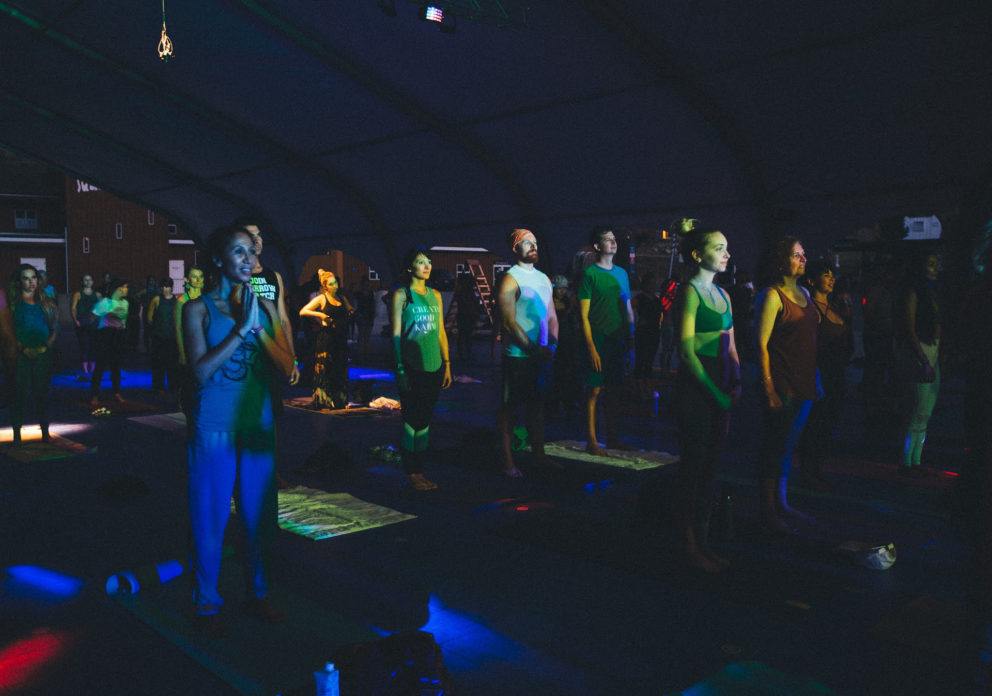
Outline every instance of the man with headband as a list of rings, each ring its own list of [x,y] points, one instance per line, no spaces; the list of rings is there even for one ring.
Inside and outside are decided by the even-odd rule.
[[[596,254],[596,261],[585,269],[578,292],[581,324],[590,363],[585,383],[590,389],[587,402],[588,452],[598,455],[607,454],[600,448],[596,434],[597,401],[600,393],[604,393],[607,449],[630,449],[617,439],[618,405],[618,393],[623,381],[625,364],[630,362],[635,325],[628,274],[623,268],[614,265],[613,260],[619,246],[614,233],[610,228],[593,228],[589,240]]]
[[[527,425],[532,453],[539,458],[544,458],[544,402],[550,380],[551,364],[558,337],[558,323],[552,298],[552,287],[549,278],[534,266],[539,257],[536,237],[530,230],[519,228],[510,233],[508,240],[517,262],[504,276],[498,291],[498,300],[504,344],[502,393],[497,423],[501,431],[504,473],[514,478],[523,476],[513,461],[511,442],[512,423],[517,404],[525,403]]]

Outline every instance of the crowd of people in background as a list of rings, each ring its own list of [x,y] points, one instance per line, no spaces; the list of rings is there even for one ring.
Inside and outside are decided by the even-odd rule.
[[[496,416],[502,472],[513,478],[524,476],[514,457],[514,424],[520,410],[526,423],[532,462],[554,465],[544,454],[545,416],[571,414],[583,422],[589,455],[606,456],[629,447],[621,436],[621,401],[643,397],[674,375],[673,401],[680,446],[676,522],[687,563],[707,573],[721,572],[729,563],[708,548],[706,531],[714,474],[730,428],[730,413],[742,398],[744,366],[753,366],[763,415],[756,460],[761,524],[772,533],[792,534],[795,522],[811,519],[791,504],[789,491],[798,454],[801,486],[822,490],[828,487],[821,468],[850,397],[846,372],[855,354],[855,299],[834,265],[824,258],[809,260],[801,240],[785,236],[771,247],[756,285],[747,273],[730,274],[731,237],[686,219],[681,224],[681,275],[665,278],[650,272],[634,278],[617,263],[618,240],[612,228],[598,227],[590,231],[588,260],[553,278],[541,271],[539,238],[528,228],[511,229],[507,244],[515,262],[496,282],[495,300],[487,307],[471,274],[457,277],[449,313],[440,292],[431,287],[432,262],[427,248],[414,248],[403,258],[399,283],[382,297],[403,418],[399,441],[404,471],[417,492],[437,489],[427,472],[431,422],[440,391],[453,383],[448,328],[455,329],[457,362],[476,366],[472,340],[482,326],[501,342],[500,396]],[[109,371],[113,401],[123,402],[121,371],[128,351],[146,350],[155,393],[176,395],[189,426],[190,516],[193,523],[197,613],[209,631],[222,603],[216,585],[223,530],[235,481],[249,545],[246,558],[253,611],[266,620],[280,619],[268,602],[264,547],[273,527],[275,423],[281,411],[283,386],[304,379],[312,391],[313,409],[341,409],[350,405],[348,367],[354,349],[367,356],[379,303],[367,278],[346,292],[334,271],[318,269],[309,299],[293,302],[279,273],[263,265],[264,233],[254,221],[240,220],[210,236],[207,265],[188,269],[178,296],[172,278],[149,278],[136,294],[127,279],[84,274],[68,302],[79,350],[79,379],[90,383],[90,406],[100,407],[103,375]],[[943,323],[939,255],[925,252],[899,281],[888,265],[867,274],[862,296],[863,391],[870,419],[881,411],[872,407],[898,384],[903,396],[901,473],[919,477],[928,427],[941,386]],[[42,271],[23,263],[0,298],[0,326],[15,446],[28,417],[39,422],[44,440],[50,439],[47,404],[58,325],[57,297]]]

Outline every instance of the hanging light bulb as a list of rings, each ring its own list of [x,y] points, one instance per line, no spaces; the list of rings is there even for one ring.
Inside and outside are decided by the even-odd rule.
[[[174,55],[173,48],[173,44],[167,33],[165,10],[165,0],[162,0],[162,27],[160,40],[157,49],[159,57],[163,62],[166,61]]]

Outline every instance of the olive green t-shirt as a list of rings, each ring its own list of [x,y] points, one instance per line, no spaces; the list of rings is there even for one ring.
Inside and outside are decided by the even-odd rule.
[[[609,271],[593,263],[585,269],[578,293],[579,300],[590,300],[589,319],[593,334],[602,336],[611,335],[625,328],[626,304],[631,295],[628,275],[624,268],[614,265]]]

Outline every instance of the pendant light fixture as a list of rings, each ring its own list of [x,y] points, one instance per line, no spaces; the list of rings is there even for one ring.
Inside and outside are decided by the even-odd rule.
[[[157,49],[159,58],[164,62],[169,60],[173,55],[173,44],[167,33],[166,23],[165,0],[162,0],[162,27],[160,40]]]

